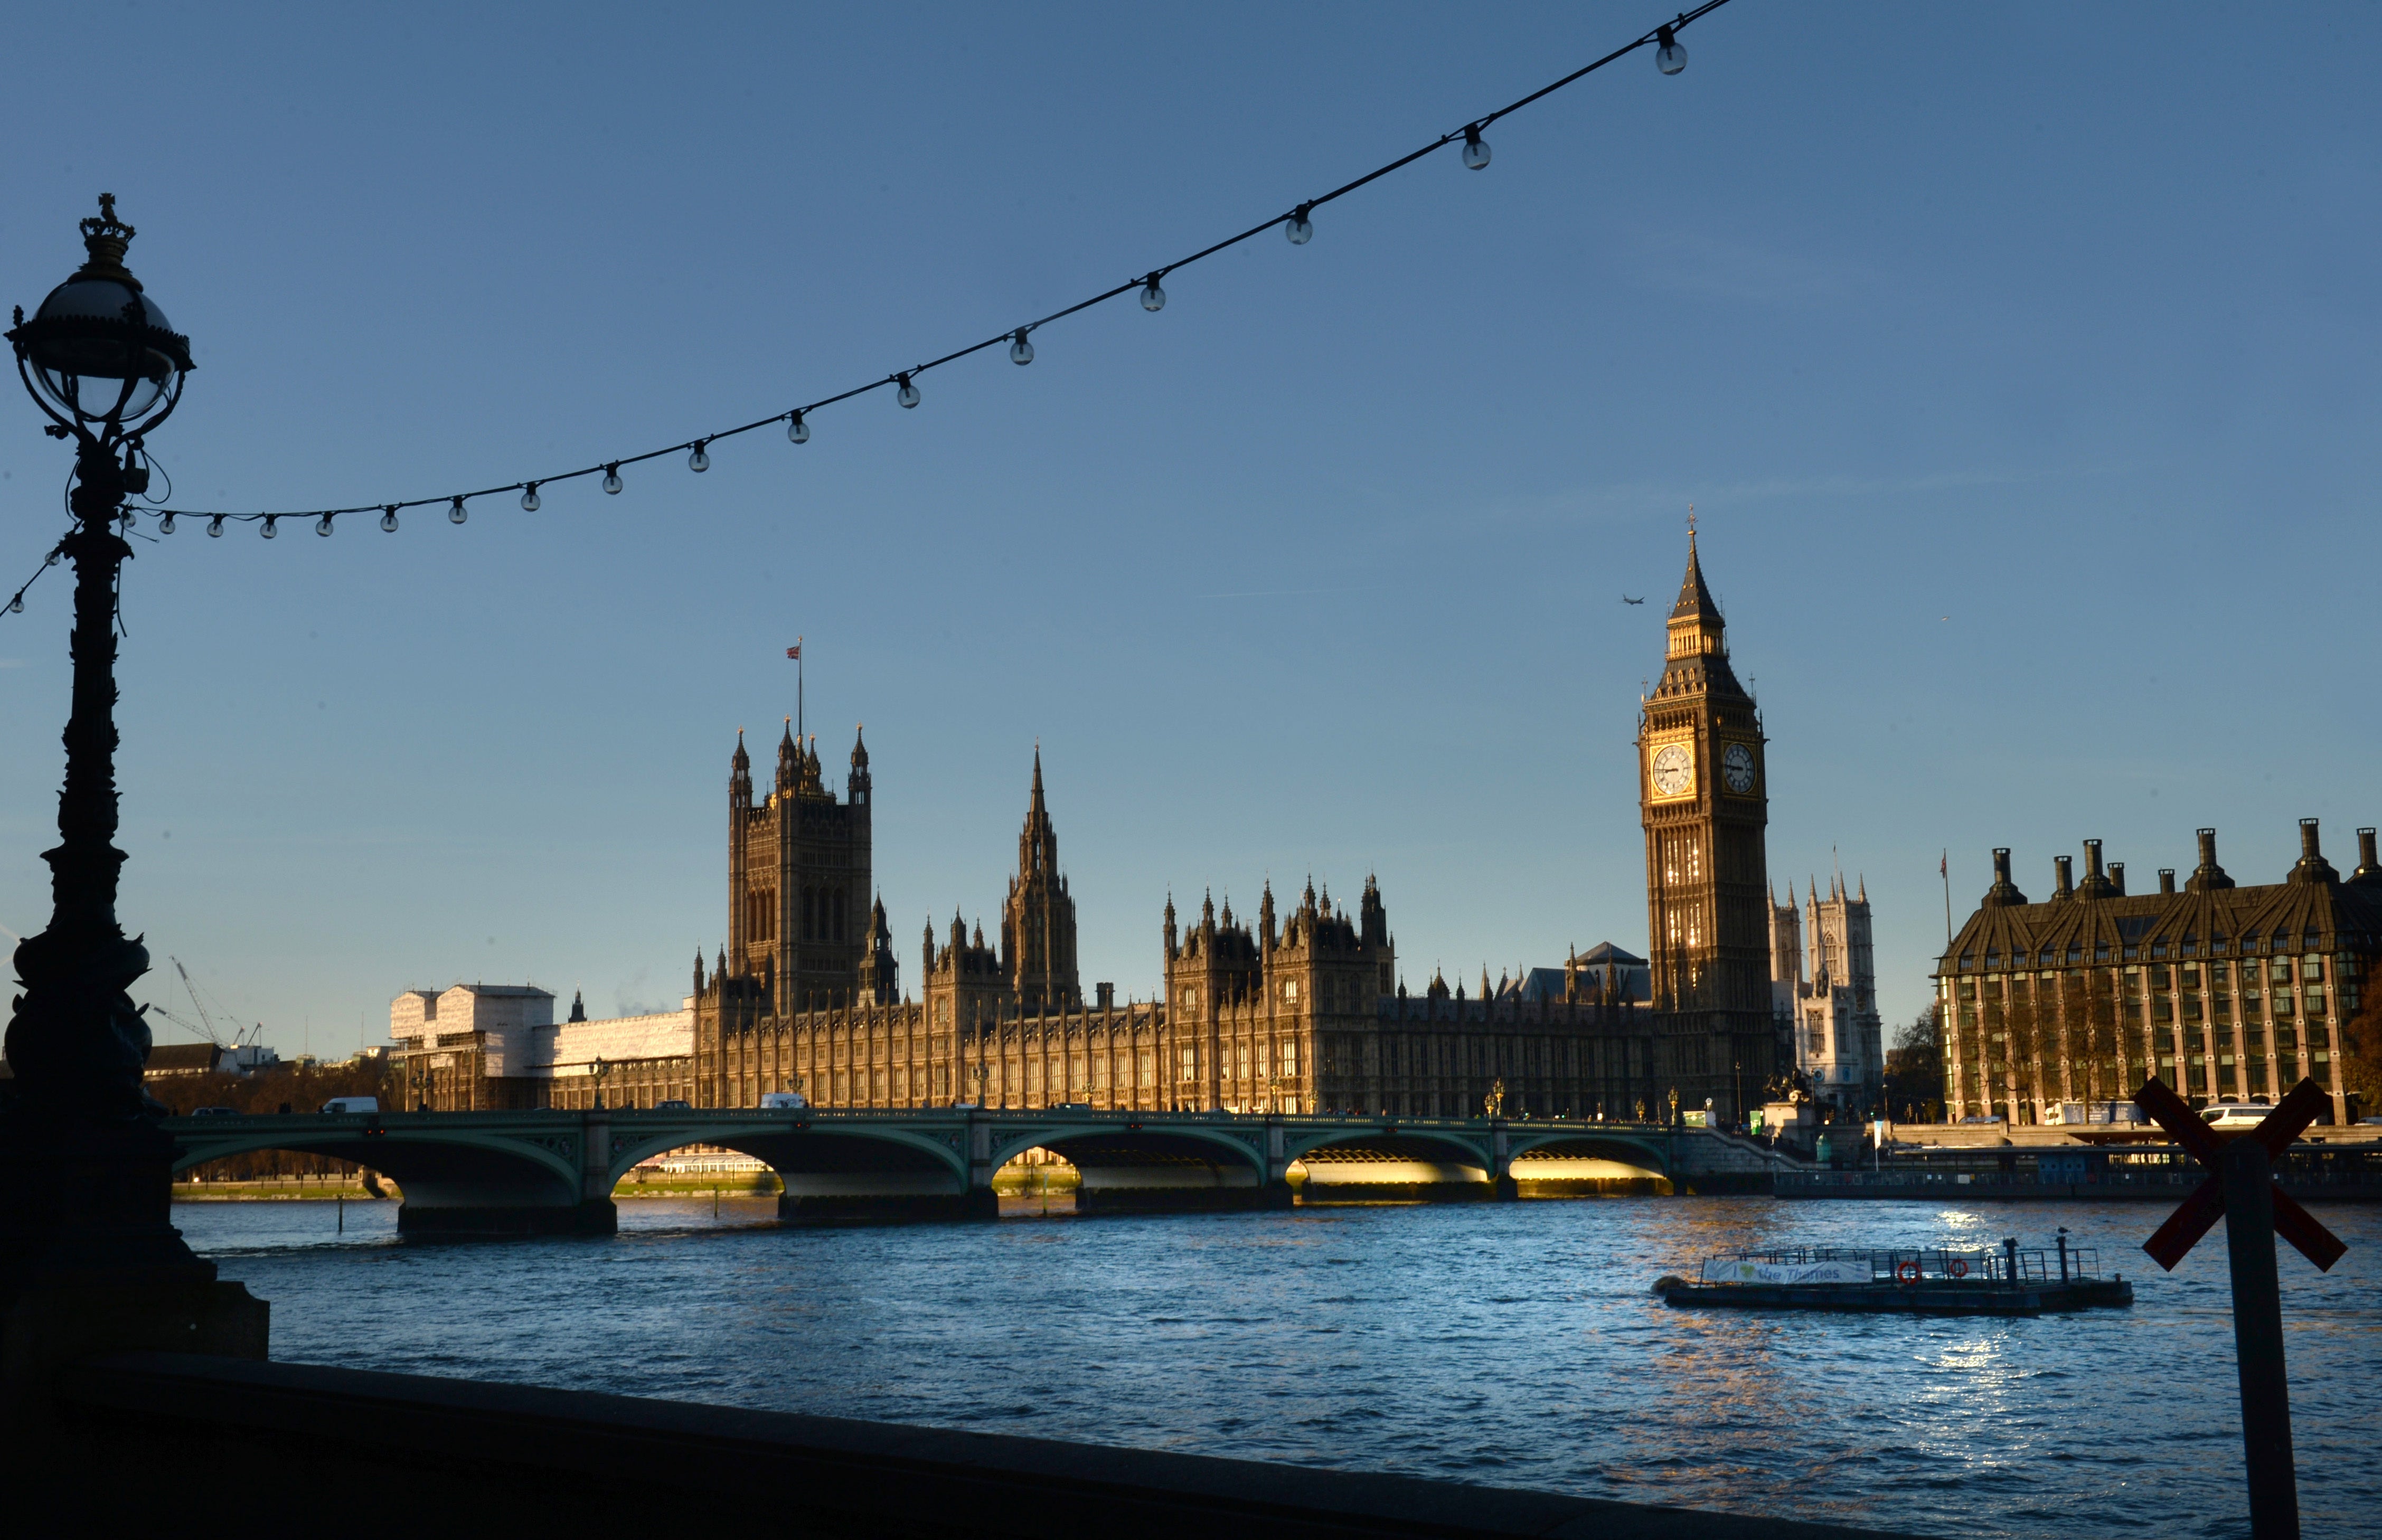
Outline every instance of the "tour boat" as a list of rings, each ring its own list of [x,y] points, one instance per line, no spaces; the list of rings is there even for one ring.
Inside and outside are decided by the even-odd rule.
[[[1716,1255],[1704,1261],[1695,1280],[1666,1274],[1652,1288],[1670,1305],[1932,1314],[2032,1315],[2132,1302],[2132,1286],[2119,1276],[2099,1277],[2096,1251],[2069,1246],[2063,1229],[2052,1249],[2020,1250],[2012,1239],[1997,1249],[1885,1249],[1811,1247],[1747,1251]]]

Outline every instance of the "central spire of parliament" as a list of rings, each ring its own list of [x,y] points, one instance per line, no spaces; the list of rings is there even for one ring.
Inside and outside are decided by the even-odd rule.
[[[1076,960],[1076,923],[1074,904],[1059,865],[1056,832],[1048,810],[1038,742],[1035,753],[1028,810],[1019,837],[1018,865],[1003,906],[1001,941],[1003,971],[1011,978],[1017,998],[1030,1008],[1079,1008],[1082,1001]]]

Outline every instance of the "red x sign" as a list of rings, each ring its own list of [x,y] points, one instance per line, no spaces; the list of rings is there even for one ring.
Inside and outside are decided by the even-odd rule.
[[[2143,1247],[2164,1269],[2172,1270],[2224,1213],[2225,1204],[2217,1167],[2225,1143],[2164,1082],[2150,1078],[2131,1099],[2212,1173]],[[2329,1097],[2311,1080],[2304,1078],[2258,1126],[2241,1136],[2263,1144],[2270,1160],[2278,1160],[2324,1107]],[[2324,1271],[2345,1253],[2346,1246],[2290,1197],[2278,1190],[2273,1192],[2275,1231]]]

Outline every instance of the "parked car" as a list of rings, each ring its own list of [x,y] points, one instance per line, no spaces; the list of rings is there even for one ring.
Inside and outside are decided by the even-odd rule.
[[[189,1115],[194,1117],[221,1116],[240,1116],[237,1108],[217,1106],[194,1108]]]
[[[683,1099],[664,1099],[654,1103],[653,1111],[683,1111],[692,1110],[690,1102]]]
[[[784,1110],[805,1109],[808,1106],[807,1100],[802,1094],[793,1092],[762,1093],[759,1101],[759,1108],[766,1110]]]
[[[335,1096],[326,1101],[320,1109],[322,1114],[343,1115],[376,1113],[381,1110],[376,1096]]]

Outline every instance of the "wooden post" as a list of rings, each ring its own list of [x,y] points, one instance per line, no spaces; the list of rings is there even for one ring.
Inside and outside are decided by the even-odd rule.
[[[2253,1540],[2300,1540],[2275,1231],[2271,1162],[2262,1141],[2238,1137],[2228,1143],[2219,1164],[2225,1202],[2241,1413]]]

